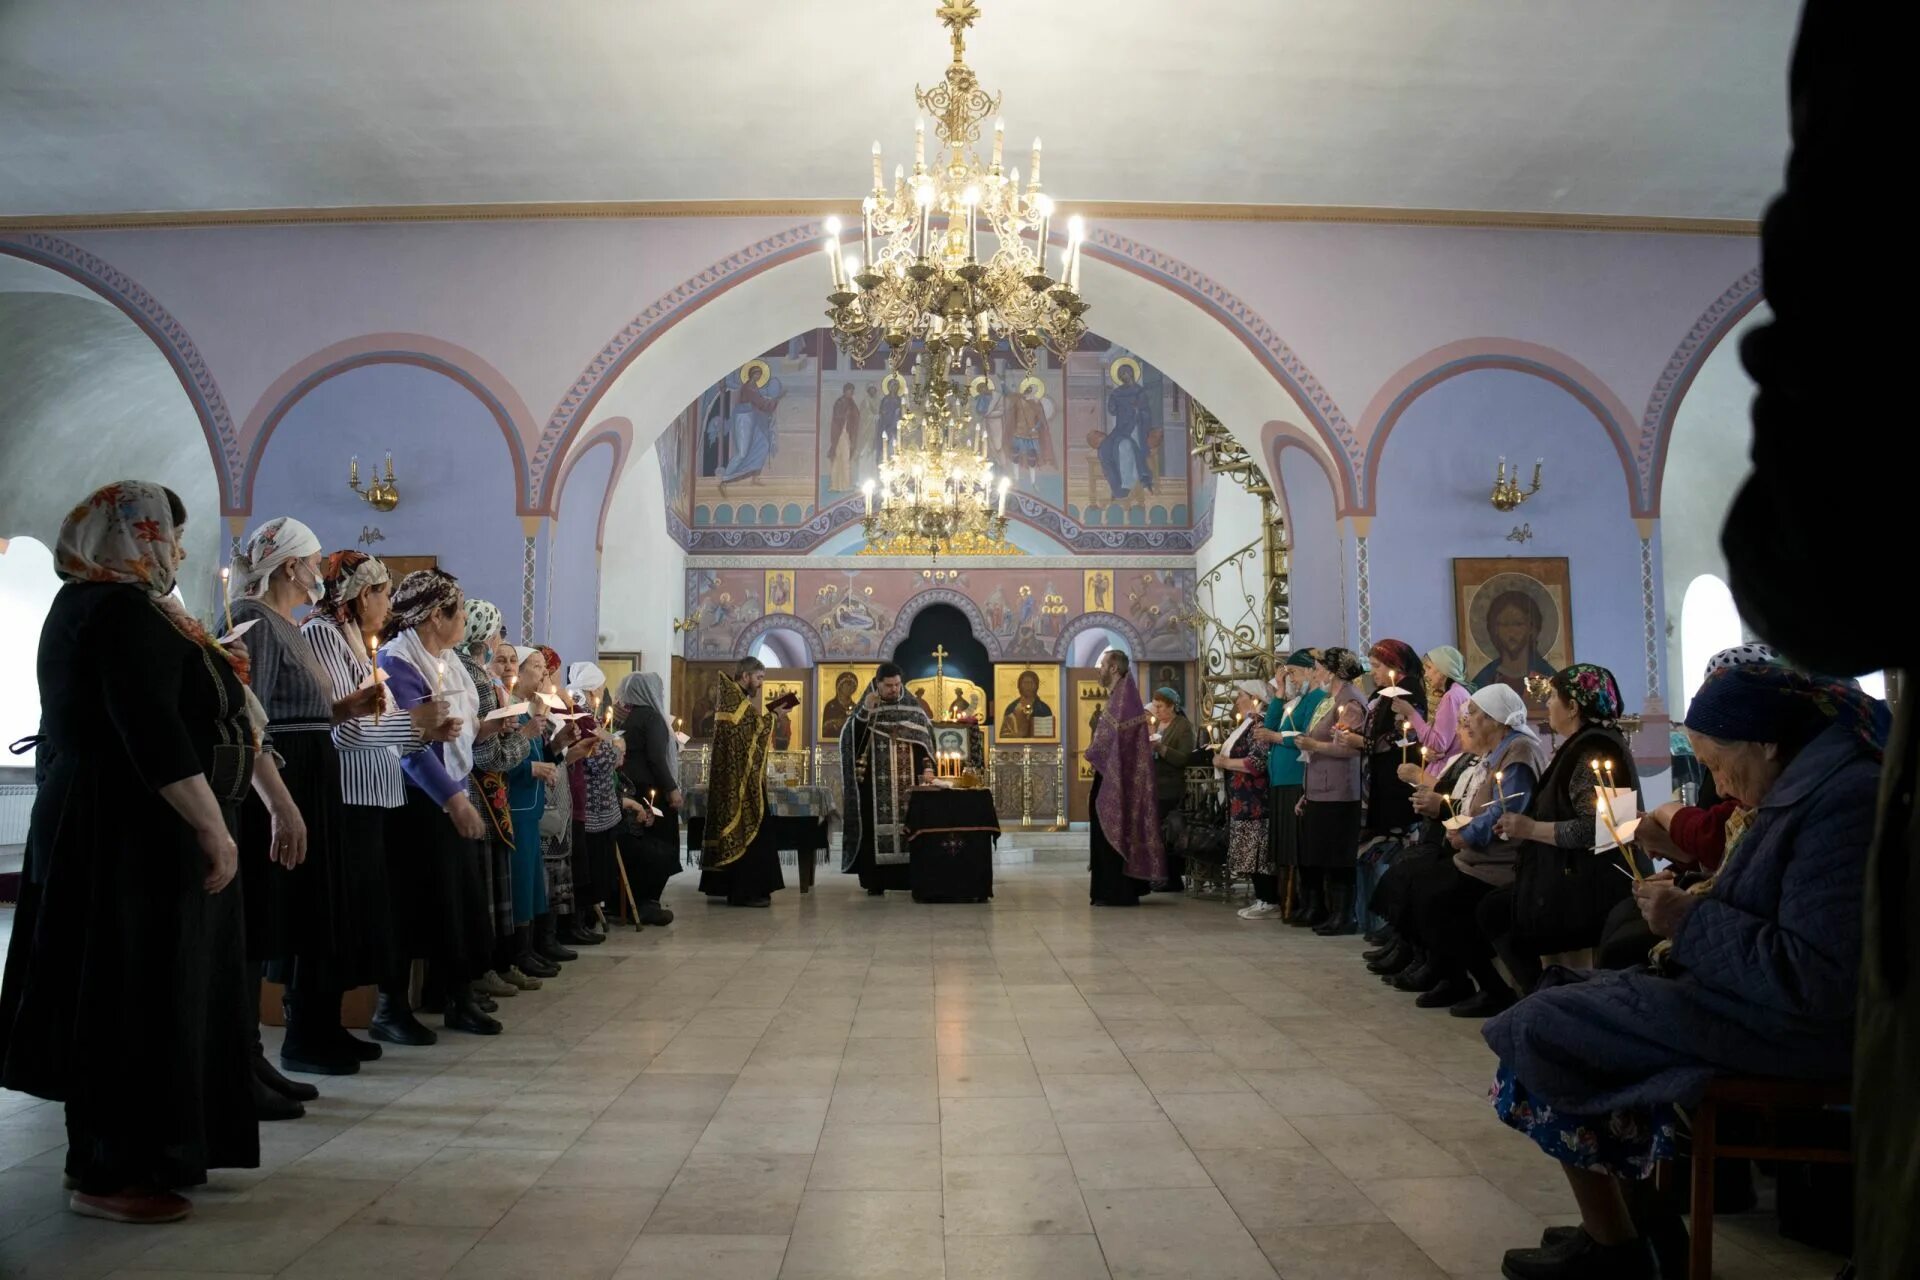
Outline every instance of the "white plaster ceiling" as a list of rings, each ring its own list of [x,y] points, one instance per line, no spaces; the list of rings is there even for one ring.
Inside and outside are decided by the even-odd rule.
[[[912,86],[939,78],[948,52],[930,0],[835,0],[830,4],[737,0],[336,0],[305,4],[194,0],[132,5],[101,0],[15,0],[0,6],[0,215],[486,202],[857,197],[867,183],[867,147],[877,133],[892,167],[911,147]],[[1059,199],[1276,203],[1684,216],[1754,217],[1779,180],[1786,139],[1785,75],[1797,0],[986,0],[968,55],[987,87],[1005,91],[1010,150],[1045,137],[1047,186]]]

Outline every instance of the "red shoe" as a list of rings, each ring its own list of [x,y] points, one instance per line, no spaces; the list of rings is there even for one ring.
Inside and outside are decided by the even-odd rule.
[[[71,1211],[79,1215],[130,1224],[149,1225],[177,1222],[186,1218],[192,1213],[192,1203],[184,1197],[170,1192],[129,1189],[109,1195],[92,1195],[77,1190],[72,1193],[69,1204]]]

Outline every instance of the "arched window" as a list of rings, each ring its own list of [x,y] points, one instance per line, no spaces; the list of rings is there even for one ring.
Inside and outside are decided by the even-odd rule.
[[[1071,642],[1067,656],[1067,665],[1071,667],[1091,667],[1097,664],[1101,656],[1110,649],[1117,649],[1130,658],[1134,657],[1127,642],[1118,634],[1103,628],[1093,628],[1077,634]]]
[[[1744,629],[1730,590],[1726,583],[1715,575],[1707,574],[1695,578],[1688,586],[1683,599],[1681,622],[1681,648],[1683,701],[1680,708],[1681,715],[1703,680],[1707,664],[1717,652],[1744,643]]]

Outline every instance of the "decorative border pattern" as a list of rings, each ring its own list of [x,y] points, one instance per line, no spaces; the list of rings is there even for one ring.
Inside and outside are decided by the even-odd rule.
[[[26,233],[16,240],[0,239],[0,252],[55,270],[93,291],[125,313],[153,340],[172,365],[200,421],[219,473],[223,514],[243,514],[234,502],[242,487],[245,466],[238,435],[227,404],[208,365],[182,324],[156,299],[128,275],[72,242],[41,233]]]
[[[1368,538],[1364,533],[1356,536],[1356,573],[1358,608],[1358,631],[1359,651],[1364,652],[1371,649],[1371,617]]]
[[[1673,352],[1653,388],[1640,424],[1640,439],[1634,458],[1640,481],[1640,505],[1646,515],[1657,515],[1667,449],[1680,406],[1698,373],[1722,339],[1763,300],[1761,273],[1758,265],[1737,279],[1699,316]]]
[[[524,538],[522,605],[522,644],[533,644],[536,591],[537,533],[529,533]]]
[[[1646,699],[1649,704],[1660,697],[1659,650],[1657,632],[1655,570],[1651,531],[1641,538],[1641,584],[1643,596],[1643,632],[1646,667]]]

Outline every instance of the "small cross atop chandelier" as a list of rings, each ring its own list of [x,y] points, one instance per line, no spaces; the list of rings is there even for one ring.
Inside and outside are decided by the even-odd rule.
[[[833,280],[828,313],[837,345],[856,362],[864,362],[884,341],[890,369],[901,371],[916,344],[956,365],[973,353],[983,370],[1002,339],[1022,366],[1033,370],[1043,347],[1061,358],[1075,349],[1086,332],[1078,283],[1083,222],[1074,216],[1056,275],[1049,274],[1047,241],[1055,211],[1041,184],[1041,142],[1035,138],[1024,189],[1018,167],[1004,169],[1004,124],[995,119],[989,160],[979,154],[983,120],[998,111],[1002,96],[985,92],[964,60],[964,34],[979,16],[977,0],[947,0],[935,13],[949,32],[954,55],[941,84],[914,93],[920,109],[933,115],[937,142],[933,164],[927,161],[925,119],[917,118],[913,173],[896,164],[891,187],[885,181],[880,142],[873,143],[871,191],[862,202],[861,257],[852,259],[842,248],[840,221],[828,219],[826,250]]]

